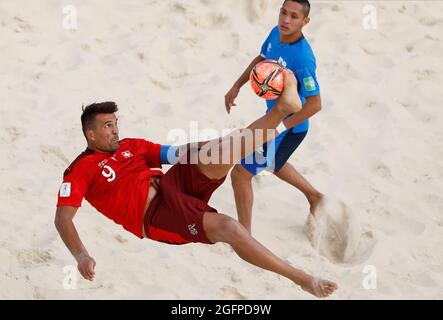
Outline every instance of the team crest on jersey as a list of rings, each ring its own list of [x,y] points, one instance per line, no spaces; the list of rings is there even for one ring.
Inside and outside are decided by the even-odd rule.
[[[282,57],[279,57],[278,62],[279,64],[285,68],[287,67],[287,65],[286,61],[284,61]]]
[[[124,151],[121,153],[124,158],[129,158],[133,156],[133,154],[129,151]]]

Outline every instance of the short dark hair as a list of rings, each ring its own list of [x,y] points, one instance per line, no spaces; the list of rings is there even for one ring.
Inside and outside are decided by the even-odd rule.
[[[296,2],[302,5],[303,6],[303,10],[305,17],[308,17],[310,12],[310,2],[307,0],[285,0],[283,4],[288,1],[291,1]]]
[[[94,126],[95,120],[97,114],[110,114],[118,111],[117,103],[108,101],[110,102],[94,103],[86,106],[86,107],[82,106],[83,114],[82,112],[81,119],[82,129],[83,133],[86,138],[86,130]]]

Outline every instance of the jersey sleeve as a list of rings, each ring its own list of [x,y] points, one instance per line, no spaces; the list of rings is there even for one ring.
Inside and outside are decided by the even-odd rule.
[[[260,55],[264,58],[266,59],[266,55],[268,50],[268,47],[271,41],[272,36],[275,31],[276,28],[279,28],[277,27],[275,27],[270,33],[262,45],[260,52]]]
[[[147,164],[150,168],[161,168],[160,154],[161,152],[161,145],[156,143],[151,142],[147,140],[142,139],[138,141],[138,147],[143,155]]]
[[[268,42],[269,36],[262,45],[260,52],[260,56],[263,56],[261,57],[266,58],[266,53],[269,42],[269,40]]]
[[[309,61],[302,66],[296,69],[295,75],[299,84],[299,91],[300,95],[306,97],[318,95],[320,94],[320,88],[319,84],[317,80],[316,71],[316,65],[315,61]]]
[[[77,164],[70,172],[64,175],[64,178],[59,190],[58,194],[58,198],[57,207],[64,206],[80,207],[83,199],[88,189],[90,182],[90,176],[87,171],[81,165]]]

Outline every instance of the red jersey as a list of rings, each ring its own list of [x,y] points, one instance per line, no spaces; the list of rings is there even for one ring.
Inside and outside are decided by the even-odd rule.
[[[161,168],[160,159],[160,145],[141,139],[125,139],[120,142],[119,149],[112,153],[106,153],[96,152],[88,149],[77,157],[64,173],[63,182],[59,190],[57,207],[64,206],[80,207],[84,198],[101,213],[137,236],[142,238],[143,219],[145,206],[150,184],[150,177],[156,175],[162,175],[161,170],[151,170],[151,168]]]

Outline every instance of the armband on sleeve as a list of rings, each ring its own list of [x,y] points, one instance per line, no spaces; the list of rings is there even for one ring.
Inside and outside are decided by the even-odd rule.
[[[166,145],[162,145],[160,149],[160,163],[163,164],[169,164],[171,165],[176,163],[178,158],[178,148],[175,146]]]

